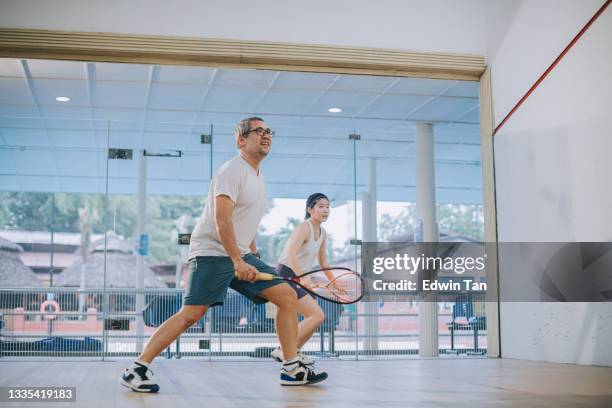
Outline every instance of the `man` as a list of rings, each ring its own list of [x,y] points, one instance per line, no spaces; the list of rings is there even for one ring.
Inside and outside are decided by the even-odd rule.
[[[222,305],[229,286],[258,304],[270,301],[277,306],[276,321],[276,330],[285,358],[281,371],[280,381],[282,385],[301,385],[317,383],[328,377],[326,373],[316,373],[311,365],[305,363],[297,351],[297,296],[289,285],[280,281],[257,281],[257,271],[275,273],[273,269],[256,257],[255,235],[267,205],[264,179],[259,169],[260,162],[270,153],[273,133],[261,118],[251,117],[238,122],[236,132],[237,156],[223,164],[211,181],[204,212],[198,221],[192,234],[188,259],[191,275],[183,307],[156,330],[139,358],[124,372],[121,384],[137,392],[157,392],[160,387],[151,380],[149,366],[155,357],[165,349],[181,334],[200,319],[210,307]]]

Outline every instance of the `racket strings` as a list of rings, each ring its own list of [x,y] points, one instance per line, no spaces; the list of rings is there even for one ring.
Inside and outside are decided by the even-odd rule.
[[[313,291],[319,296],[338,303],[352,303],[358,301],[361,297],[363,293],[363,282],[361,277],[355,272],[342,270],[334,273],[334,278],[330,280],[327,276],[324,271],[316,272],[309,277],[312,284]]]

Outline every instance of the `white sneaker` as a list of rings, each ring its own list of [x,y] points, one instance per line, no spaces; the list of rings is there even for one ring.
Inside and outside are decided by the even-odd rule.
[[[315,360],[313,358],[306,355],[298,351],[297,355],[301,362],[306,365],[313,365],[315,364]],[[283,356],[282,352],[280,348],[277,348],[272,351],[270,355],[275,361],[279,362],[283,362]]]
[[[280,382],[282,386],[295,386],[313,384],[323,381],[329,376],[324,372],[317,373],[312,366],[307,365],[303,363],[297,357],[290,361],[285,361],[281,369]]]
[[[137,362],[134,362],[129,368],[125,369],[124,373],[121,379],[121,385],[122,385],[134,391],[138,392],[155,393],[159,391],[159,386],[152,381],[151,378],[153,373],[148,367]]]

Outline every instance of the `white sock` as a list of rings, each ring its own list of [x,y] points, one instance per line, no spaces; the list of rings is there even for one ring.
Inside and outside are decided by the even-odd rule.
[[[283,365],[292,365],[298,363],[300,357],[296,356],[295,357],[289,360],[283,360]]]
[[[138,364],[146,367],[149,368],[149,363],[146,362],[141,360],[135,360],[132,364],[130,368],[136,368]]]

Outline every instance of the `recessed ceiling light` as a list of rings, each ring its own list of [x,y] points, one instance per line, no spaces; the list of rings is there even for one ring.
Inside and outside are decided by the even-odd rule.
[[[338,113],[342,112],[342,108],[337,107],[333,107],[328,109],[328,112],[333,113]]]
[[[56,101],[62,102],[66,102],[70,101],[70,98],[68,97],[63,96],[55,97]]]

